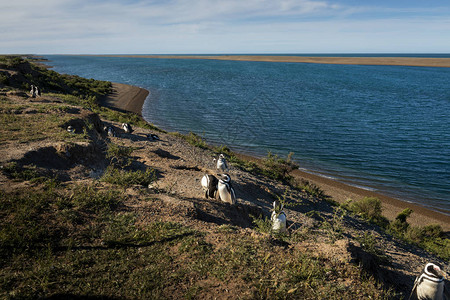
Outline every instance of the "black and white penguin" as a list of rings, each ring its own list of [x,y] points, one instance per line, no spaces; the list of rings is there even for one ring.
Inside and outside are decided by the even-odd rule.
[[[215,198],[218,188],[218,179],[214,176],[209,174],[205,174],[202,178],[201,180],[201,184],[205,193],[205,197],[206,199],[211,198]]]
[[[217,174],[220,178],[218,184],[218,194],[220,199],[225,202],[232,204],[236,204],[236,198],[234,190],[231,185],[231,179],[229,175],[227,174]]]
[[[133,131],[133,130],[130,124],[126,123],[122,123],[122,127],[125,133],[132,133]]]
[[[36,96],[36,87],[33,85],[31,85],[31,87],[30,94],[32,98],[35,98]]]
[[[428,263],[424,268],[419,276],[415,279],[414,287],[412,291],[411,296],[415,295],[415,299],[422,300],[428,299],[433,300],[444,300],[444,289],[445,285],[444,278],[444,273],[438,265],[432,263]]]
[[[67,131],[70,133],[75,133],[75,128],[74,130],[73,126],[69,125],[67,128]]]
[[[160,140],[159,136],[158,136],[155,134],[148,134],[146,135],[149,140],[153,140],[155,141]]]
[[[111,126],[106,126],[105,125],[104,130],[110,138],[111,137],[115,137],[116,135],[114,128]]]
[[[286,222],[287,217],[286,216],[285,212],[283,211],[283,207],[284,205],[277,200],[276,199],[273,203],[273,211],[271,216],[272,226],[272,231],[277,232],[284,233],[287,231]]]
[[[218,159],[217,160],[217,164],[216,166],[219,171],[223,172],[227,172],[228,170],[228,166],[224,155],[222,154],[220,154]]]

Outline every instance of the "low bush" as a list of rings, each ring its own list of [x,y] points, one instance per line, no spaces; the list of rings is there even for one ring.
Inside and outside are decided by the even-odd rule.
[[[405,234],[409,226],[407,219],[411,214],[413,212],[411,209],[407,208],[397,215],[397,217],[391,222],[390,222],[388,231],[393,234],[401,236]]]
[[[110,160],[110,165],[114,167],[124,168],[129,166],[132,162],[131,155],[134,150],[134,148],[133,147],[129,147],[118,145],[113,143],[109,143],[108,145],[106,157]]]
[[[117,169],[110,166],[101,178],[102,181],[118,185],[125,187],[129,187],[135,185],[147,186],[156,180],[155,170],[149,168],[144,171],[138,170],[134,171],[130,170]]]
[[[374,197],[366,197],[358,201],[350,201],[343,205],[343,207],[362,217],[367,220],[376,224],[386,229],[389,223],[387,219],[382,215],[382,211],[381,202],[378,198]]]
[[[289,183],[293,177],[288,174],[295,169],[299,166],[292,161],[293,152],[289,153],[286,159],[281,158],[277,155],[273,154],[269,151],[266,158],[262,159],[262,171],[264,175],[268,177],[273,179],[278,180]]]
[[[188,142],[190,144],[196,147],[198,147],[204,149],[209,149],[209,146],[203,138],[196,134],[192,132],[190,132],[186,135],[183,135],[179,133],[175,133],[173,134],[182,138]]]

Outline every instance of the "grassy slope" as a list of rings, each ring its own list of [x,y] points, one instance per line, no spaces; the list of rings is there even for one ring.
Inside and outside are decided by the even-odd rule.
[[[157,179],[149,168],[145,171],[133,170],[128,162],[131,152],[121,151],[120,147],[110,146],[105,158],[112,166],[102,180],[89,180],[82,183],[62,182],[30,166],[3,165],[3,172],[16,187],[0,191],[0,298],[8,298],[94,296],[109,298],[136,298],[149,299],[172,298],[267,298],[318,299],[325,298],[348,299],[371,298],[380,299],[398,297],[399,293],[379,283],[363,268],[337,255],[328,256],[303,245],[310,244],[320,247],[321,243],[340,249],[332,244],[344,235],[341,222],[342,210],[336,209],[335,218],[322,223],[319,229],[305,229],[293,231],[289,236],[267,234],[268,221],[262,218],[255,218],[255,227],[251,229],[228,225],[205,224],[197,221],[193,212],[168,217],[162,213],[165,205],[158,197],[166,191],[153,192],[145,188],[129,189],[137,184],[147,185]],[[0,105],[2,127],[0,145],[6,145],[14,140],[24,145],[36,141],[95,142],[97,138],[91,126],[87,122],[82,135],[70,135],[62,127],[72,116],[66,112],[75,105],[92,109],[107,118],[122,122],[126,121],[149,128],[133,115],[115,112],[96,106],[96,98],[109,91],[109,84],[71,76],[67,77],[33,66],[29,67],[17,58],[5,58],[0,69],[24,69],[20,78],[0,77],[3,94]],[[292,165],[270,155],[263,167],[237,160],[226,148],[216,150],[226,152],[234,164],[253,172],[289,182],[286,170]],[[36,104],[14,101],[8,92],[28,89],[32,83],[61,103]],[[374,239],[369,235],[360,235],[368,253],[375,253],[374,259],[382,259]],[[298,188],[322,198],[319,190],[304,183]],[[185,138],[198,146],[208,147],[197,136],[191,135]],[[144,211],[136,209],[129,203],[137,203],[146,207]],[[18,113],[31,108],[37,111],[32,114]],[[49,129],[43,132],[40,127],[42,120]],[[28,72],[41,74],[30,77]],[[28,183],[25,188],[20,182]]]

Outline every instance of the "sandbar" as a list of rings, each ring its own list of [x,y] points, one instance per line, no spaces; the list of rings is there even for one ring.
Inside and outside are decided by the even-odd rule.
[[[429,67],[450,67],[450,58],[436,58],[414,57],[321,57],[295,56],[249,55],[174,55],[88,55],[90,56],[113,57],[124,57],[147,58],[174,59],[203,59],[222,60],[245,61],[274,62],[299,63],[332,64],[361,65],[381,65],[404,66]]]

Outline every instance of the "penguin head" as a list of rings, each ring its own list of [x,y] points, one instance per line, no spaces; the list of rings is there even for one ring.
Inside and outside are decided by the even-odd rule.
[[[224,154],[220,154],[219,157],[219,159],[224,159],[225,158]]]
[[[282,212],[284,206],[280,201],[276,200],[273,203],[273,211],[278,214],[278,213]]]
[[[441,268],[437,265],[433,263],[428,263],[425,267],[423,272],[430,276],[440,279],[444,278],[444,274],[445,275]]]
[[[217,175],[220,179],[222,181],[226,183],[229,183],[231,180],[230,176],[228,174],[224,173],[222,174],[217,174]]]

